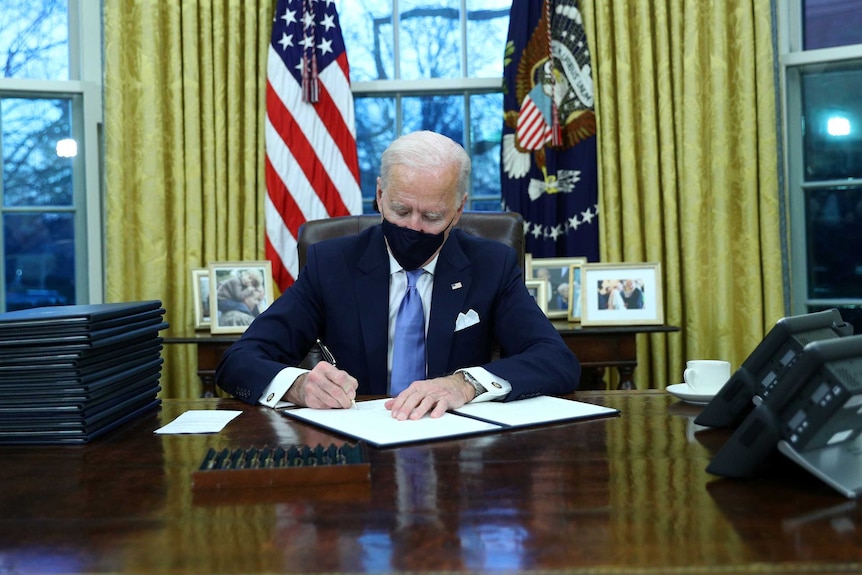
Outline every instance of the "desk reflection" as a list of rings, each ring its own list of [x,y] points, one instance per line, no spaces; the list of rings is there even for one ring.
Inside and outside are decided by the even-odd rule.
[[[193,573],[480,571],[682,572],[688,570],[720,573],[835,572],[861,569],[860,509],[800,470],[744,482],[720,480],[704,472],[712,452],[725,434],[689,429],[690,410],[663,392],[579,392],[575,397],[619,409],[622,416],[386,449],[369,449],[370,481],[349,484],[257,489],[194,489],[191,477],[208,449],[341,443],[351,441],[269,410],[226,400],[165,401],[162,412],[137,420],[95,443],[77,448],[0,448],[0,571],[31,573],[82,571],[86,572]],[[244,413],[216,435],[156,436],[153,431],[188,409],[241,409]]]

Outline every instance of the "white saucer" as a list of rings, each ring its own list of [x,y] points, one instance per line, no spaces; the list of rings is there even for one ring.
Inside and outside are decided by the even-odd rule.
[[[671,394],[685,402],[696,405],[706,405],[713,398],[715,394],[705,394],[696,392],[690,388],[687,383],[667,385],[666,390]]]

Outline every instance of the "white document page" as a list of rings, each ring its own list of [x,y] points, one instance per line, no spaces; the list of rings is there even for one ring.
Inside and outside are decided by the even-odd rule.
[[[596,417],[617,414],[618,410],[602,406],[566,399],[549,396],[539,396],[537,397],[509,402],[488,402],[467,404],[455,410],[455,412],[508,426],[516,427],[561,421]]]
[[[188,410],[166,425],[154,431],[154,433],[159,434],[207,433],[217,433],[223,429],[230,421],[242,413],[241,411],[223,410]]]
[[[323,409],[301,408],[282,411],[284,415],[306,421],[320,426],[326,429],[364,440],[373,445],[381,447],[493,431],[502,429],[497,425],[449,413],[435,419],[426,416],[419,420],[410,420],[400,421],[393,418],[390,411],[383,406],[387,398],[357,402],[355,408],[347,409]]]

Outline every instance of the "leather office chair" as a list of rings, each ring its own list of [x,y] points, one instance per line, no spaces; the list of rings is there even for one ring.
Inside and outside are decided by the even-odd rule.
[[[522,272],[525,264],[525,240],[523,219],[520,214],[513,212],[470,212],[464,211],[457,226],[466,232],[480,237],[497,240],[515,249]],[[381,217],[379,214],[348,216],[308,221],[300,227],[297,242],[299,268],[301,271],[306,262],[306,253],[309,245],[327,239],[356,234],[380,222]],[[309,370],[324,358],[318,347],[314,346],[300,365]],[[495,357],[500,353],[495,351]]]
[[[525,243],[523,219],[520,214],[513,212],[472,212],[464,211],[456,227],[475,236],[496,240],[515,248],[522,271],[524,269]],[[305,266],[306,254],[308,246],[322,240],[349,235],[354,235],[380,222],[381,217],[378,213],[368,215],[348,216],[308,221],[299,228],[297,250],[298,248],[299,270]]]

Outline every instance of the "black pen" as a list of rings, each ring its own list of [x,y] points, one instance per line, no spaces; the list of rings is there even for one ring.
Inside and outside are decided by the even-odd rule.
[[[336,361],[333,355],[327,346],[318,338],[316,341],[320,349],[322,354],[325,361],[333,366],[336,366]]]
[[[318,337],[316,341],[322,354],[325,361],[335,367],[336,363],[334,356],[326,345],[325,345]],[[355,408],[356,404],[355,400],[351,400],[352,407]]]

